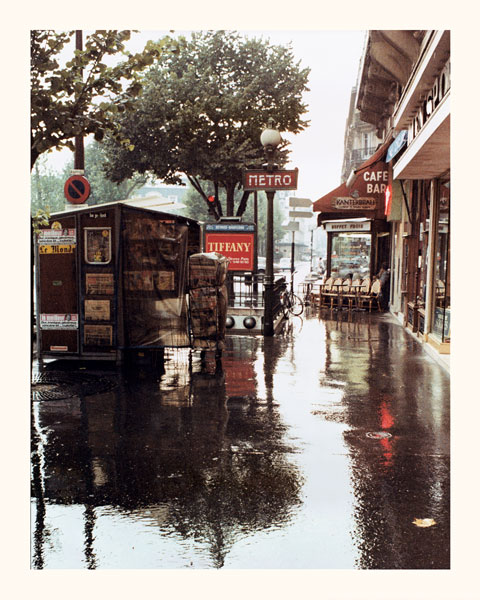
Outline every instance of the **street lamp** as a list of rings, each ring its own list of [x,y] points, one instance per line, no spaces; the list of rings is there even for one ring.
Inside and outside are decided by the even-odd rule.
[[[274,283],[273,260],[273,205],[275,190],[266,192],[267,200],[267,220],[266,243],[266,263],[264,285],[264,336],[273,336],[274,332],[273,311],[273,305],[274,297],[273,293]],[[274,122],[271,117],[268,121],[268,126],[262,133],[260,139],[265,151],[267,162],[264,167],[269,173],[278,168],[274,161],[275,154],[277,146],[282,142],[281,134],[274,127]]]

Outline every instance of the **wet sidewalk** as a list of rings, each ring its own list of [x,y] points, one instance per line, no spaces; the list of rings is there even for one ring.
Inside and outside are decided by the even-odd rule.
[[[96,370],[52,364],[37,376],[32,405],[32,569],[68,568],[79,569],[448,569],[450,564],[449,443],[449,376],[389,314],[333,314],[329,312],[290,319],[281,333],[273,338],[247,336],[229,337],[220,369],[211,356],[202,364],[197,353],[178,351],[168,353],[165,372],[152,373],[145,365],[126,373],[97,364]]]

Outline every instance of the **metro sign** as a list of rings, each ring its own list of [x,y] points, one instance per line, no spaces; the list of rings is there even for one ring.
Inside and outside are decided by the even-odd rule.
[[[278,170],[270,172],[263,170],[249,170],[244,172],[243,183],[243,187],[245,191],[266,191],[289,190],[297,190],[298,173],[298,169],[293,170]]]

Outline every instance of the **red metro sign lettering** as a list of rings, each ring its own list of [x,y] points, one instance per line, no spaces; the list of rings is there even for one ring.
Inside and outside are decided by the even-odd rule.
[[[245,171],[244,174],[243,187],[245,191],[261,191],[292,190],[297,190],[298,169],[293,170],[279,170],[270,172],[263,170],[253,170]]]

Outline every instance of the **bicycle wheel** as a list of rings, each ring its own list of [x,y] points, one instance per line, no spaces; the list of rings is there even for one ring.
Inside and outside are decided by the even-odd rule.
[[[299,316],[303,313],[304,307],[304,305],[302,301],[297,295],[292,293],[293,294],[289,294],[290,302],[289,311],[290,309],[291,314],[295,316]]]

